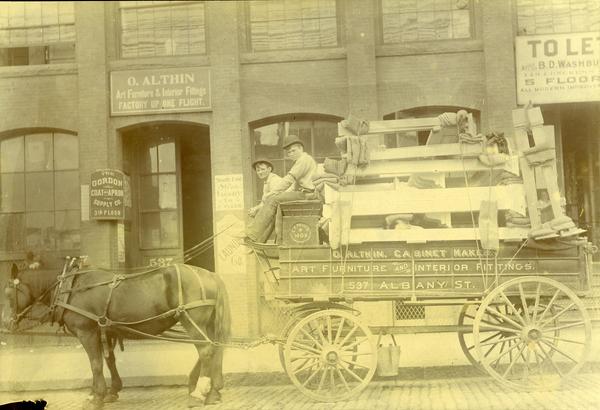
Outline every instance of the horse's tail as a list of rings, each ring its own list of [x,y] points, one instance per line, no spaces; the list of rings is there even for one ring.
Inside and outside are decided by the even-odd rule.
[[[214,274],[215,280],[217,284],[217,289],[215,309],[214,322],[215,337],[216,341],[223,343],[229,341],[231,326],[230,309],[227,291],[224,283],[220,277],[216,274]]]

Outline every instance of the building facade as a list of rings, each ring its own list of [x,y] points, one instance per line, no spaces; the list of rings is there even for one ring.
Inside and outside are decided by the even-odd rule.
[[[0,7],[0,104],[4,109],[0,121],[0,262],[5,273],[10,262],[23,260],[27,250],[39,251],[59,267],[62,255],[87,255],[92,265],[108,267],[158,266],[182,260],[187,251],[216,233],[214,246],[193,255],[192,263],[221,273],[229,288],[236,336],[251,337],[264,332],[268,315],[262,313],[262,274],[257,262],[227,231],[244,223],[247,209],[260,197],[260,188],[250,164],[258,156],[271,159],[280,175],[288,167],[280,147],[283,136],[297,133],[318,161],[337,155],[334,143],[338,122],[349,114],[370,120],[431,116],[463,108],[475,114],[480,131],[512,131],[511,109],[530,103],[541,106],[546,123],[555,125],[559,181],[569,215],[599,243],[600,226],[600,4],[594,0],[569,0],[550,2],[539,0],[275,0],[271,1],[232,2],[12,2]],[[391,146],[423,144],[418,134],[387,136],[379,143]]]

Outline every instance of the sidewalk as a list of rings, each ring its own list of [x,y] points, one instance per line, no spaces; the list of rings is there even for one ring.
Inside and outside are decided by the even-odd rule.
[[[0,345],[0,391],[21,391],[88,388],[91,384],[91,372],[87,356],[80,345],[22,348],[16,346]],[[125,352],[116,349],[117,368],[126,386],[183,385],[187,383],[187,376],[197,357],[195,349],[192,345],[162,342],[125,342]],[[453,377],[467,377],[477,375],[460,349],[455,333],[435,334],[401,335],[396,338],[402,347],[400,363],[400,377],[407,380]],[[285,384],[290,382],[280,366],[277,345],[263,345],[247,350],[228,348],[225,352],[223,369],[228,379],[247,385],[261,385],[267,382]],[[600,328],[594,328],[590,361],[595,370],[600,367]],[[105,376],[109,374],[105,365]]]

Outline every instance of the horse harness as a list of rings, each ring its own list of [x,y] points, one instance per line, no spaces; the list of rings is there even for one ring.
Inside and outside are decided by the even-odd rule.
[[[140,335],[146,337],[163,340],[190,343],[203,343],[218,344],[210,339],[206,332],[199,327],[189,315],[188,311],[199,307],[216,305],[216,299],[207,299],[203,281],[199,280],[201,288],[202,299],[184,303],[180,265],[173,265],[177,274],[178,292],[178,306],[160,314],[141,320],[129,322],[111,320],[107,315],[114,291],[123,281],[153,273],[160,268],[153,269],[131,274],[116,273],[111,280],[80,287],[73,287],[73,283],[76,276],[92,272],[98,270],[79,270],[73,261],[77,258],[73,258],[65,264],[62,273],[58,278],[58,282],[51,305],[51,310],[53,314],[53,320],[61,324],[65,309],[81,315],[97,323],[100,328],[103,342],[107,341],[106,332],[109,328],[115,328]],[[149,334],[132,328],[132,326],[171,317],[179,318],[181,315],[185,316],[195,329],[202,335],[203,339],[181,338],[166,337]],[[74,293],[94,288],[106,285],[109,289],[102,316],[99,316],[69,303],[70,296]]]

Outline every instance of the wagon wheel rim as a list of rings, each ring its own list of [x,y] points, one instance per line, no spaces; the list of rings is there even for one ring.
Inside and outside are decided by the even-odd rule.
[[[481,365],[492,377],[509,387],[524,390],[539,390],[554,388],[577,373],[588,357],[591,343],[591,323],[585,307],[580,298],[568,287],[552,279],[540,277],[525,277],[511,280],[503,284],[490,293],[482,302],[474,319],[473,334],[477,355],[481,359]],[[496,341],[484,341],[483,333],[490,330],[499,330],[504,337]],[[497,324],[485,323],[484,317],[495,316]],[[508,313],[504,313],[498,306],[505,306]]]
[[[377,356],[376,343],[368,327],[359,322],[353,314],[337,310],[327,310],[314,313],[300,320],[289,333],[285,347],[285,369],[293,384],[304,394],[318,401],[334,402],[348,399],[360,393],[372,379],[377,365]]]

